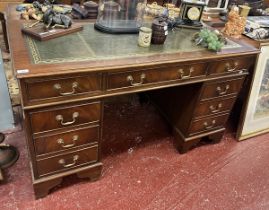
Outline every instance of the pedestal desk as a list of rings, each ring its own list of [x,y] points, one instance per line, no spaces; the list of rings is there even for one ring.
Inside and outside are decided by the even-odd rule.
[[[47,41],[41,42],[35,40],[21,34],[22,21],[10,18],[8,22],[8,33],[14,70],[18,79],[22,98],[23,117],[35,194],[37,198],[45,196],[51,188],[61,183],[63,177],[74,174],[82,178],[87,177],[95,181],[100,175],[102,167],[100,148],[100,140],[102,136],[102,122],[104,99],[108,97],[141,92],[146,92],[165,117],[172,127],[177,147],[180,153],[185,153],[203,137],[208,137],[215,142],[220,141],[225,130],[224,126],[249,69],[253,67],[259,50],[245,43],[238,41],[230,41],[227,47],[218,53],[210,52],[200,47],[194,45],[191,41],[191,35],[197,31],[187,29],[177,30],[169,34],[163,46],[153,45],[149,48],[142,48],[137,46],[138,35],[111,35],[95,31],[91,23],[85,25],[83,31]]]

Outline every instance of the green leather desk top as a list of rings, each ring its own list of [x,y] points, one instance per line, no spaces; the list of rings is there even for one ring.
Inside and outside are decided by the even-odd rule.
[[[155,54],[165,54],[179,52],[183,52],[202,51],[206,49],[196,45],[191,41],[192,35],[198,30],[186,29],[177,29],[174,31],[170,31],[164,44],[165,45],[152,45],[148,48],[139,47],[137,44],[138,38],[138,34],[120,35],[109,34],[100,32],[94,29],[93,23],[89,24],[84,26],[82,31],[45,41],[39,41],[27,36],[25,36],[27,47],[33,64],[47,64],[79,61],[104,60],[129,57],[131,56],[136,57],[145,56]],[[230,40],[225,48],[235,48],[240,47],[240,45]]]

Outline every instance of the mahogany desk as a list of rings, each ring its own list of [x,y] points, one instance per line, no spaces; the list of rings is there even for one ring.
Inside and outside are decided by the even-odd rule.
[[[215,142],[220,141],[225,130],[224,126],[238,93],[242,87],[245,77],[253,66],[259,50],[243,42],[231,42],[221,53],[213,53],[194,45],[190,40],[194,31],[186,29],[170,33],[165,44],[161,46],[152,46],[148,48],[141,48],[137,46],[137,35],[115,35],[103,34],[94,30],[92,24],[86,25],[81,32],[48,41],[39,42],[21,34],[22,21],[10,18],[7,25],[14,70],[18,79],[21,92],[25,134],[26,133],[35,194],[37,198],[46,196],[51,188],[61,183],[63,177],[74,173],[80,178],[88,177],[94,181],[100,176],[102,165],[100,151],[100,140],[102,136],[102,120],[104,99],[108,97],[147,91],[151,99],[172,126],[177,147],[180,153],[186,152],[203,137],[208,137]]]

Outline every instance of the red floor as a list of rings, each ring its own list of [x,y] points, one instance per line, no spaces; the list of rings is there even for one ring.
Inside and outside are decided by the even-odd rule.
[[[18,147],[21,154],[20,158],[16,164],[6,172],[7,183],[0,185],[0,210],[14,209],[39,210],[45,209],[74,210],[79,209],[108,210],[113,209],[117,210],[138,209],[148,210],[179,209],[209,210],[214,209],[236,210],[241,209],[248,210],[269,210],[269,134],[261,136],[242,142],[235,142],[232,133],[227,133],[219,144],[207,144],[197,147],[186,154],[180,155],[172,144],[173,139],[167,126],[154,108],[146,104],[141,107],[136,100],[131,100],[131,102],[105,106],[106,113],[104,117],[103,156],[104,167],[101,179],[92,183],[85,180],[79,180],[75,176],[66,178],[64,183],[43,199],[35,200],[34,197],[23,132],[17,131],[7,135],[7,142]]]

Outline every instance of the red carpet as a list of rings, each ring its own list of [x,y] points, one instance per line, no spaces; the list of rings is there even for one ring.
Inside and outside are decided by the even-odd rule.
[[[7,136],[7,142],[19,148],[21,156],[17,163],[6,172],[7,183],[0,185],[0,210],[15,209],[24,209],[29,210],[33,209],[64,210],[88,209],[97,210],[139,210],[189,209],[199,210],[224,209],[265,210],[269,209],[269,134],[261,136],[242,142],[235,142],[232,132],[227,132],[221,142],[215,145],[209,144],[200,145],[184,155],[179,154],[173,145],[173,139],[166,124],[154,108],[148,104],[140,105],[135,98],[115,105],[111,104],[105,106],[104,127],[104,133],[102,146],[104,167],[101,179],[95,182],[78,179],[74,176],[66,178],[62,185],[53,190],[48,196],[35,201],[32,186],[24,135],[22,131],[15,131]]]

